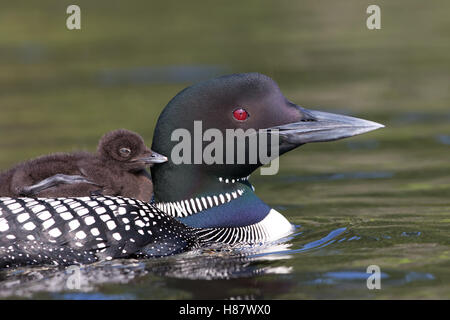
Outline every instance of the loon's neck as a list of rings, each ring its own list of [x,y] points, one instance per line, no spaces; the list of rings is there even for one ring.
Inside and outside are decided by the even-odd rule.
[[[155,190],[154,197],[155,205],[164,212],[176,218],[185,225],[203,230],[207,233],[204,237],[217,236],[223,231],[230,237],[230,241],[241,241],[250,235],[256,235],[251,239],[257,241],[275,240],[292,232],[292,226],[288,220],[265,203],[254,193],[254,189],[246,176],[241,177],[219,176],[212,174],[207,174],[204,168],[197,173],[190,167],[180,171],[180,166],[163,165],[164,171],[156,170],[152,167],[152,176]],[[212,233],[208,231],[213,229]]]
[[[245,226],[257,223],[264,219],[271,209],[271,208],[255,195],[252,190],[251,186],[243,183],[236,183],[228,189],[218,193],[210,192],[196,195],[188,199],[182,199],[175,201],[161,202],[156,200],[156,206],[165,212],[177,218],[186,225],[199,228],[238,227]]]
[[[202,177],[203,179],[192,180],[190,189],[185,187],[189,186],[181,180],[166,192],[162,192],[157,181],[155,188],[155,196],[154,200],[157,207],[163,211],[175,217],[188,226],[200,228],[219,227],[238,227],[245,226],[257,223],[266,217],[271,208],[255,195],[247,177],[236,178],[226,177]],[[183,180],[187,177],[185,175],[179,179]],[[163,185],[167,188],[168,184]]]

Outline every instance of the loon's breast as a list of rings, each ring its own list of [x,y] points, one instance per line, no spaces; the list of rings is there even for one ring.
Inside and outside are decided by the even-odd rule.
[[[97,197],[65,198],[0,198],[0,268],[33,265],[49,264],[56,265],[86,264],[101,260],[120,258],[159,257],[180,253],[209,242],[230,244],[241,243],[259,243],[277,239],[291,232],[293,227],[282,215],[272,209],[265,219],[255,224],[241,227],[195,228],[187,226],[150,204],[135,199],[107,196]]]
[[[245,226],[239,227],[204,228],[194,229],[199,241],[207,243],[219,243],[234,244],[238,243],[255,244],[274,241],[284,237],[290,234],[294,231],[294,226],[281,214],[272,208],[263,220],[256,223]]]

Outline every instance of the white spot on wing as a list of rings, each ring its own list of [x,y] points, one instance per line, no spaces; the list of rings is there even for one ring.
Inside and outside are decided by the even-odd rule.
[[[43,225],[44,229],[47,229],[51,227],[55,222],[53,218],[51,218],[43,222]]]
[[[69,222],[70,231],[72,231],[76,229],[80,226],[80,224],[78,220],[73,220]]]
[[[110,220],[106,222],[106,224],[109,230],[112,230],[116,228],[116,223],[114,221]]]
[[[30,231],[35,229],[36,227],[36,225],[32,222],[28,222],[23,225],[23,226],[26,230]]]
[[[60,236],[62,234],[60,230],[58,228],[54,228],[49,231],[50,236],[55,237],[55,238]]]
[[[30,216],[26,211],[25,213],[19,214],[17,217],[17,221],[20,223],[22,223],[30,218]]]
[[[73,219],[73,215],[69,212],[67,211],[60,214],[60,215],[62,219],[67,220]]]
[[[74,235],[79,239],[84,239],[86,237],[86,233],[83,231],[79,231]]]
[[[111,236],[114,236],[112,237],[118,241],[122,239],[121,235],[119,233],[115,233]]]
[[[3,218],[0,218],[0,232],[8,231],[9,227],[7,220]]]
[[[85,218],[84,221],[86,224],[87,225],[91,225],[95,223],[95,221],[94,217],[90,216],[89,216]]]

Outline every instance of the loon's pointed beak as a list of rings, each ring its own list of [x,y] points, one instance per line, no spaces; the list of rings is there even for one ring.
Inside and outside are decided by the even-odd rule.
[[[305,109],[297,106],[300,110],[302,114],[302,120],[300,121],[270,128],[271,129],[277,129],[282,144],[290,145],[291,148],[297,146],[307,143],[316,142],[332,141],[358,135],[384,127],[384,125],[374,122],[354,117],[319,111]]]
[[[142,157],[135,159],[135,161],[144,162],[142,163],[149,164],[154,164],[163,163],[168,161],[168,159],[167,157],[153,151],[151,151],[151,152]]]

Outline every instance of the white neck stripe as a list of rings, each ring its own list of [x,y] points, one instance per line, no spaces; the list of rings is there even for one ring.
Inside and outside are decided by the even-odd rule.
[[[233,191],[221,193],[217,195],[197,197],[189,199],[179,201],[169,202],[159,202],[154,205],[160,210],[171,216],[176,217],[186,217],[193,214],[203,211],[203,210],[218,206],[231,201],[243,195],[245,189],[237,189]]]
[[[220,177],[218,178],[219,182],[227,183],[233,183],[242,181],[246,181],[248,180],[250,176],[246,176],[248,177],[236,178],[228,178]]]

